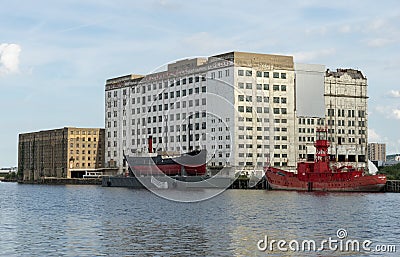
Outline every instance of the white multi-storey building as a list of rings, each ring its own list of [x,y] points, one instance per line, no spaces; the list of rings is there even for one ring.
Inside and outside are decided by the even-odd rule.
[[[197,58],[179,61],[168,65],[165,71],[149,74],[145,76],[131,75],[110,79],[106,83],[105,111],[106,117],[106,165],[124,168],[123,154],[132,155],[148,152],[148,138],[152,136],[154,151],[166,154],[187,152],[193,149],[207,149],[208,157],[208,167],[218,169],[229,165],[237,170],[249,169],[261,171],[267,161],[276,166],[295,166],[296,158],[295,106],[294,71],[293,58],[289,56],[231,52],[207,58]]]

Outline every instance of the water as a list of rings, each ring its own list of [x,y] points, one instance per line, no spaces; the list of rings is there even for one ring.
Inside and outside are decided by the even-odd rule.
[[[320,241],[329,237],[337,239],[336,232],[339,228],[347,229],[348,239],[363,241],[369,239],[375,244],[397,244],[397,252],[400,252],[400,235],[399,224],[400,210],[398,206],[400,194],[334,193],[300,193],[294,192],[229,190],[209,200],[196,203],[178,203],[158,197],[148,191],[123,188],[104,188],[97,186],[77,186],[21,185],[14,183],[0,183],[0,256],[268,256],[397,256],[397,254],[381,253],[327,251],[317,252],[283,252],[278,250],[262,252],[257,249],[257,242],[267,235],[269,239],[282,240],[311,240]]]

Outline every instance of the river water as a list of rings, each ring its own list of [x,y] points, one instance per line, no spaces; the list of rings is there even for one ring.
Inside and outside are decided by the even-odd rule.
[[[398,256],[400,249],[400,194],[380,193],[307,193],[252,190],[228,190],[211,199],[195,203],[180,203],[161,198],[149,191],[123,188],[105,188],[98,186],[81,186],[23,185],[15,183],[0,183],[0,256],[7,256]],[[287,242],[293,241],[314,240],[319,248],[319,242],[330,237],[339,241],[337,229],[344,229],[347,236],[343,240],[372,241],[368,249],[345,251],[336,244],[337,251],[324,245],[324,250],[316,252],[305,249],[278,249],[276,244],[265,250],[263,246],[271,244],[271,240],[283,240]],[[395,244],[397,253],[372,252],[378,244],[388,248]]]

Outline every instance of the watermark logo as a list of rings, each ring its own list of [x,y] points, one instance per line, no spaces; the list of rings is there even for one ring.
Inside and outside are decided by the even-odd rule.
[[[263,168],[273,154],[275,136],[273,137],[275,120],[272,115],[269,96],[269,77],[262,78],[257,74],[261,72],[254,69],[238,70],[232,61],[213,57],[208,58],[198,57],[169,63],[154,70],[134,84],[124,97],[123,102],[124,107],[122,124],[123,130],[120,145],[124,154],[125,176],[135,176],[142,185],[157,195],[170,200],[181,202],[195,202],[205,200],[222,193],[241,175],[247,176],[254,185],[261,181],[264,172]],[[245,77],[240,81],[235,81],[235,74]],[[286,123],[288,119],[282,119],[282,123]],[[117,147],[116,141],[113,146]],[[282,161],[287,162],[286,158]]]
[[[272,252],[276,251],[287,252],[315,252],[328,251],[351,252],[377,252],[394,253],[397,249],[395,244],[374,244],[373,240],[365,239],[367,240],[348,239],[348,235],[347,230],[341,228],[336,231],[336,237],[331,237],[319,241],[306,239],[302,240],[292,240],[288,241],[281,239],[270,239],[266,234],[263,239],[262,239],[257,242],[257,247],[259,251],[264,251]]]

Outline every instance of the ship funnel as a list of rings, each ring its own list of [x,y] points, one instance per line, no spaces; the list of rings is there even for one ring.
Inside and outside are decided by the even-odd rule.
[[[152,142],[153,140],[152,141],[152,136],[149,136],[148,139],[148,152],[151,153],[153,152]]]

